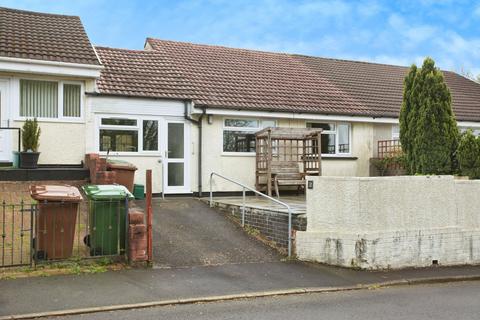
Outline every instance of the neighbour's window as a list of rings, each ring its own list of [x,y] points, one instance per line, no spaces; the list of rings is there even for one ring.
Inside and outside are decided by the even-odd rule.
[[[99,147],[100,151],[128,152],[149,151],[158,151],[158,134],[159,124],[157,120],[142,120],[127,118],[101,118],[99,132]],[[139,141],[139,136],[142,137]]]
[[[81,117],[81,84],[72,84],[54,81],[45,81],[20,79],[20,106],[19,115],[22,117],[49,118],[77,118]]]
[[[49,118],[58,118],[58,83],[49,81],[20,80],[20,116],[26,117]]]
[[[400,129],[399,125],[392,125],[392,140],[399,140],[400,138]]]
[[[321,153],[325,155],[332,154],[349,154],[351,150],[350,132],[351,128],[350,124],[340,123],[307,123],[307,127],[312,128],[319,128],[323,129],[321,139]]]
[[[476,127],[478,128],[470,127],[461,127],[459,128],[460,132],[460,133],[464,133],[465,132],[469,129],[471,129],[473,134],[476,136],[480,136],[480,128]]]
[[[223,152],[255,152],[255,133],[263,128],[277,126],[274,120],[239,119],[229,118],[224,120],[223,137]]]
[[[66,117],[77,117],[77,118],[81,116],[81,86],[73,84],[63,84],[63,116]]]

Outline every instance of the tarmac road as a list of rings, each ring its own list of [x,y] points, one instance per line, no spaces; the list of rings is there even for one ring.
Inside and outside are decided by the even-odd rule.
[[[361,319],[378,320],[390,319],[394,320],[409,319],[433,319],[438,320],[449,319],[476,320],[480,318],[480,281],[443,284],[396,287],[379,289],[317,294],[312,294],[250,299],[234,301],[160,307],[153,308],[110,312],[68,317],[54,318],[59,320],[88,319],[113,319],[117,320],[128,319],[142,319],[146,320],[167,319],[197,320],[234,319],[258,319],[269,320],[292,319],[327,319],[331,320],[344,319]]]

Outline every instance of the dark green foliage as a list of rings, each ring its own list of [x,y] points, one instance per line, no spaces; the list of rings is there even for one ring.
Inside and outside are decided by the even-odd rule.
[[[457,157],[460,169],[462,175],[468,176],[472,179],[480,179],[480,138],[474,136],[473,132],[469,129],[461,136],[457,152]]]
[[[458,130],[451,106],[451,97],[450,92],[444,81],[443,73],[435,67],[434,62],[431,58],[426,58],[421,69],[413,65],[404,81],[404,98],[400,115],[400,133],[402,148],[406,156],[407,170],[410,174],[452,174],[455,169],[455,161],[454,157],[458,142]]]
[[[415,120],[417,115],[418,111],[417,109],[413,108],[412,103],[411,94],[415,78],[417,73],[417,69],[416,65],[412,65],[408,74],[404,80],[404,86],[403,99],[399,122],[400,122],[400,140],[403,152],[405,156],[405,168],[408,173],[414,173],[414,169],[409,165],[413,164],[412,153],[412,142],[414,135],[415,137],[414,127],[410,128],[408,124],[413,124],[413,120]]]
[[[36,152],[38,151],[40,134],[41,134],[41,130],[38,124],[37,119],[27,119],[24,124],[22,130],[22,138],[23,150],[24,152],[31,151]]]

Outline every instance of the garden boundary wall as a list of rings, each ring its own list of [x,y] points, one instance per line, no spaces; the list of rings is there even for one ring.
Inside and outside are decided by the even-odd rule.
[[[307,202],[307,231],[296,233],[296,252],[299,259],[319,262],[346,267],[369,269],[375,269],[429,266],[433,264],[448,265],[480,264],[480,181],[456,179],[452,176],[400,176],[396,177],[308,177]]]

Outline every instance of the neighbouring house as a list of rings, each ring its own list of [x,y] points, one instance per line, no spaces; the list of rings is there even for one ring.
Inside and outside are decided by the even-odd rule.
[[[9,90],[9,101],[1,104],[8,114],[2,117],[2,126],[19,126],[23,118],[37,116],[44,133],[41,139],[42,163],[68,164],[81,162],[85,153],[95,152],[131,162],[140,169],[136,182],[144,182],[144,169],[153,169],[154,193],[192,193],[209,191],[209,173],[215,171],[253,186],[255,182],[255,144],[254,133],[266,127],[322,128],[322,175],[327,176],[369,176],[371,158],[377,155],[377,141],[399,139],[398,116],[402,101],[403,80],[409,68],[398,66],[212,46],[147,38],[143,50],[129,50],[97,46],[93,50],[78,18],[1,9],[0,13],[10,20],[12,15],[25,15],[9,24],[0,18],[0,78],[4,74]],[[480,130],[480,85],[455,73],[444,71],[445,77],[452,94],[454,112],[460,127]],[[45,113],[47,102],[31,103],[21,96],[28,93],[29,81],[40,76],[57,80],[59,102],[47,108],[59,109],[55,114]],[[17,67],[46,59],[72,67],[70,71],[59,67],[61,75],[18,70],[5,70],[4,63],[10,59],[19,60]],[[61,113],[66,111],[62,83],[72,80],[81,84],[80,117],[66,117]],[[239,190],[233,185],[217,181],[214,191],[234,191]],[[47,84],[36,86],[36,94],[45,98],[52,94]],[[7,159],[13,149],[3,144],[2,149]],[[29,19],[47,19],[45,23],[25,23]],[[63,37],[64,24],[69,24],[68,36]],[[57,61],[59,55],[65,60]]]
[[[18,130],[9,130],[5,128],[20,128],[25,119],[36,117],[40,122],[42,132],[40,144],[40,164],[79,164],[86,150],[85,103],[86,105],[85,91],[94,91],[95,79],[100,76],[101,65],[85,31],[79,17],[31,12],[4,8],[0,8],[0,128],[0,162],[11,163],[14,156],[13,152],[18,150]]]

